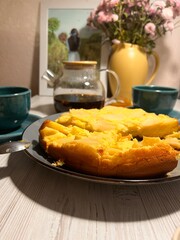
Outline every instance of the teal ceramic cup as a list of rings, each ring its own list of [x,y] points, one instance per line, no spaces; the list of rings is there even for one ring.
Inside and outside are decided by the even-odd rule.
[[[132,93],[133,107],[136,108],[141,108],[148,112],[153,112],[157,114],[166,114],[170,113],[173,109],[178,97],[178,89],[164,86],[160,86],[150,85],[148,86],[144,85],[140,85],[138,86],[134,86],[132,89]]]
[[[0,132],[10,131],[20,127],[22,122],[28,117],[29,112],[30,108],[31,94],[31,90],[27,88],[14,86],[3,86],[5,87],[0,87]]]

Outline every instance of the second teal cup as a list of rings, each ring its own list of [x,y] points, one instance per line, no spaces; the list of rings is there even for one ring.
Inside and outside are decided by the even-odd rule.
[[[134,86],[132,90],[133,107],[136,108],[141,108],[148,112],[153,112],[157,114],[166,114],[170,113],[173,109],[177,100],[178,96],[178,89],[164,86],[158,86],[152,85],[148,86],[144,85],[140,85],[138,86]]]

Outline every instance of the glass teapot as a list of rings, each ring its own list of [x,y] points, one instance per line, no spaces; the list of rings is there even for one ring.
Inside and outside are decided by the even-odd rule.
[[[87,109],[96,108],[100,109],[106,104],[110,103],[115,102],[120,90],[120,84],[119,79],[116,73],[112,71],[107,69],[103,69],[97,70],[97,61],[75,61],[71,62],[65,61],[64,64],[63,75],[60,77],[57,76],[49,70],[48,70],[43,74],[42,78],[48,81],[49,86],[53,87],[54,89],[53,95],[54,99],[54,105],[57,112],[65,112],[72,108],[82,108]],[[99,76],[100,71],[105,71],[108,73],[112,74],[114,78],[112,79],[116,81],[116,90],[111,98],[107,99],[105,97],[105,90]]]

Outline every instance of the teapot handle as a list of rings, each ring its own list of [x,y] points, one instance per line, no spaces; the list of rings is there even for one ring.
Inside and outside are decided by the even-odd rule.
[[[111,104],[109,103],[116,102],[117,100],[117,98],[119,94],[120,90],[120,81],[118,76],[114,71],[107,69],[100,69],[100,71],[106,71],[108,73],[112,74],[114,78],[113,77],[113,82],[115,79],[116,83],[116,89],[112,97],[111,97],[106,100],[106,104]]]
[[[51,70],[47,69],[43,74],[41,78],[42,78],[42,79],[47,81],[49,87],[54,87],[56,79],[57,79],[57,77]]]
[[[151,83],[154,79],[157,73],[159,66],[159,55],[154,51],[153,50],[152,55],[154,58],[155,64],[154,69],[150,78],[146,83],[145,85],[150,85]]]

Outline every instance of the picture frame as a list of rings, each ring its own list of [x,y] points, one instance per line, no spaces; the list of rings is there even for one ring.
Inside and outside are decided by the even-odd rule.
[[[70,11],[72,16],[74,11],[78,11],[83,10],[83,12],[86,11],[86,14],[91,12],[94,8],[96,8],[99,3],[99,0],[80,0],[76,2],[72,2],[72,0],[60,1],[62,0],[42,0],[41,2],[40,15],[40,56],[39,77],[39,95],[43,96],[53,96],[53,88],[49,86],[47,81],[42,78],[43,74],[45,73],[48,68],[48,21],[49,15],[51,10]],[[106,63],[107,63],[106,59],[105,59],[107,55],[106,52],[107,52],[105,44],[103,46],[104,50],[102,49],[101,48],[100,64],[100,68],[107,68]],[[103,84],[105,89],[105,92],[107,92],[106,79],[105,72],[101,72],[100,75],[103,80],[102,81]]]

